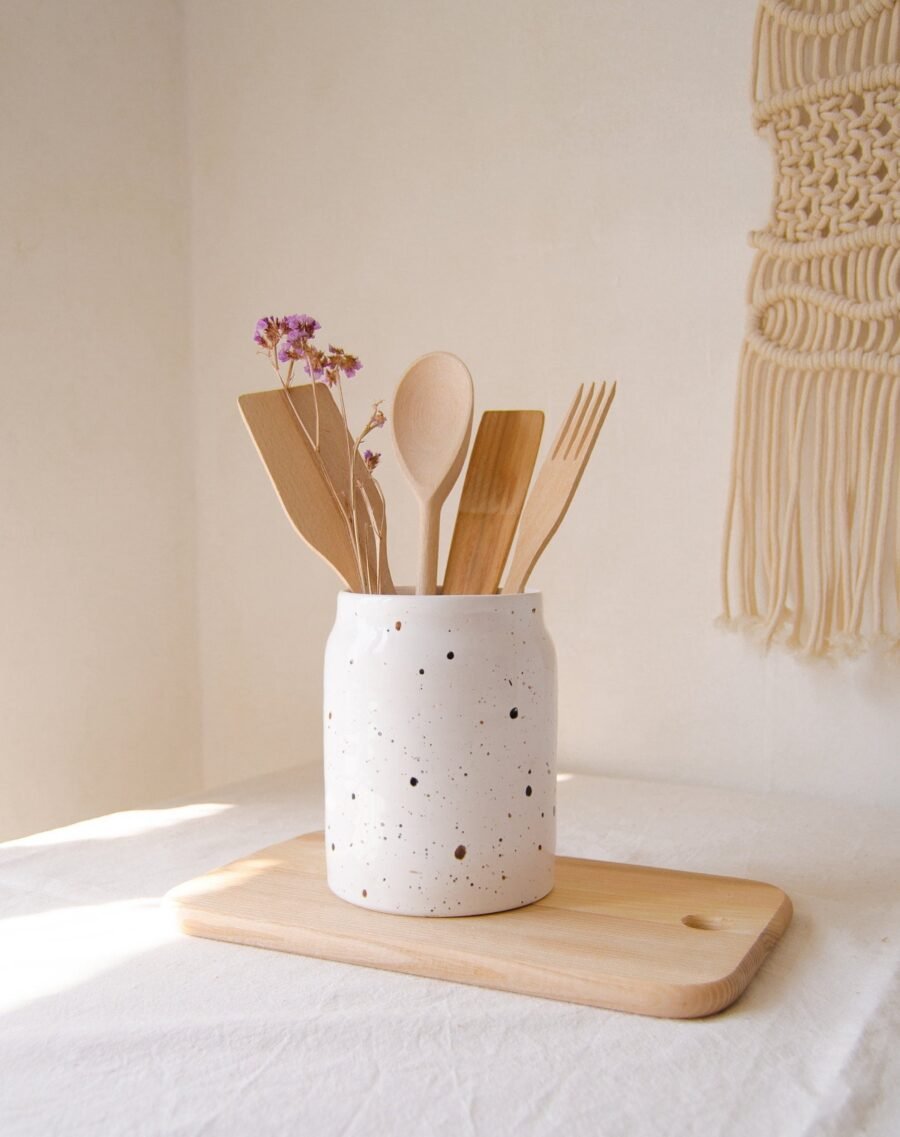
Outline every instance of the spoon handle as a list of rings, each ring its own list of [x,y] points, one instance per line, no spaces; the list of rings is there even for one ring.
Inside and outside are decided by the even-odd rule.
[[[424,595],[434,595],[437,590],[437,576],[441,503],[432,499],[422,501],[420,507],[420,534],[417,594]]]

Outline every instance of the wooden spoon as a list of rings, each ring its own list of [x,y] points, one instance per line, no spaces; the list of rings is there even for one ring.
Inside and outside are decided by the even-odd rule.
[[[297,532],[314,551],[333,567],[346,586],[353,591],[362,591],[362,581],[349,530],[337,499],[328,484],[322,466],[301,427],[284,389],[241,395],[238,403],[245,422],[284,509]]]
[[[347,502],[349,489],[348,468],[348,454],[352,452],[353,442],[337,404],[328,388],[321,384],[308,383],[290,388],[290,398],[310,437],[315,440],[318,436],[319,452],[332,484]],[[368,591],[393,595],[395,591],[388,564],[385,502],[362,456],[356,453],[354,467],[354,491],[357,527],[365,554],[363,566]],[[372,517],[381,536],[377,540],[370,522]]]
[[[417,591],[420,595],[436,593],[440,513],[442,505],[459,475],[466,453],[471,432],[474,395],[472,377],[460,359],[450,353],[436,352],[421,357],[406,372],[396,389],[392,417],[393,436],[398,459],[420,504],[420,536]]]
[[[531,478],[542,435],[544,416],[541,411],[486,411],[482,417],[469,461],[448,558],[443,588],[445,594],[492,594],[497,591]]]

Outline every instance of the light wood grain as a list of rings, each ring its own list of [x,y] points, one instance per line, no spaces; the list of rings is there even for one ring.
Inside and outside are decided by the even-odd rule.
[[[241,413],[287,516],[298,533],[313,550],[331,565],[349,589],[361,592],[362,581],[348,528],[337,498],[329,487],[313,448],[307,439],[283,389],[241,395],[238,400]]]
[[[440,514],[443,503],[457,479],[465,459],[471,432],[474,397],[472,378],[463,362],[449,352],[433,352],[415,361],[403,376],[396,390],[391,419],[397,457],[420,505],[420,532],[417,589],[418,594],[434,594],[437,589]]]
[[[335,897],[326,886],[323,835],[315,832],[263,850],[173,890],[167,898],[183,931],[193,935],[554,999],[663,1017],[692,1018],[715,1013],[737,1000],[791,920],[792,906],[785,893],[770,884],[738,879],[562,857],[556,861],[556,888],[544,899],[527,907],[489,916],[446,918],[405,917],[360,909]]]
[[[307,383],[290,388],[290,398],[310,437],[318,440],[321,457],[332,483],[344,497],[345,502],[349,502],[349,454],[354,452],[353,442],[339,408],[329,390],[324,385]],[[354,460],[354,490],[358,532],[365,557],[364,570],[367,576],[368,591],[390,594],[396,592],[388,565],[386,515],[383,499],[365,462],[357,451]],[[380,542],[376,541],[366,503],[371,505],[376,524],[382,535]]]
[[[587,391],[580,385],[548,456],[542,465],[523,511],[516,545],[507,579],[502,590],[504,594],[522,592],[539,558],[560,526],[573,499],[615,396],[616,384],[612,383],[609,390],[604,382],[596,392],[593,382]]]
[[[447,563],[443,587],[444,594],[492,594],[497,591],[524,503],[540,444],[544,418],[539,410],[488,411],[483,414],[469,460]]]

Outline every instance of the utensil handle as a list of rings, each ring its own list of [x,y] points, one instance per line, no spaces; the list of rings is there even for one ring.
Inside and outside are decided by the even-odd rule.
[[[437,590],[437,574],[439,543],[440,511],[441,507],[440,503],[429,501],[421,503],[420,514],[420,537],[417,594],[424,595],[434,595]]]
[[[522,531],[520,527],[519,545],[518,544],[507,574],[506,580],[501,589],[501,594],[506,595],[515,594],[523,592],[536,562],[544,548],[542,547],[535,554],[533,550],[526,552],[522,543]]]

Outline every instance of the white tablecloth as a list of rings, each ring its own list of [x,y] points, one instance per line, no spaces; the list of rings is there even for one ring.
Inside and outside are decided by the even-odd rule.
[[[560,853],[765,879],[784,888],[795,902],[794,922],[745,995],[730,1010],[710,1019],[682,1022],[649,1019],[184,937],[158,902],[169,887],[238,856],[323,824],[318,772],[307,768],[232,786],[192,803],[118,814],[0,846],[0,1135],[123,1137],[130,1134],[379,1135],[622,1137],[697,1135],[704,1137],[895,1137],[900,1131],[900,967],[900,815],[797,798],[755,796],[709,789],[578,776],[559,782]]]

